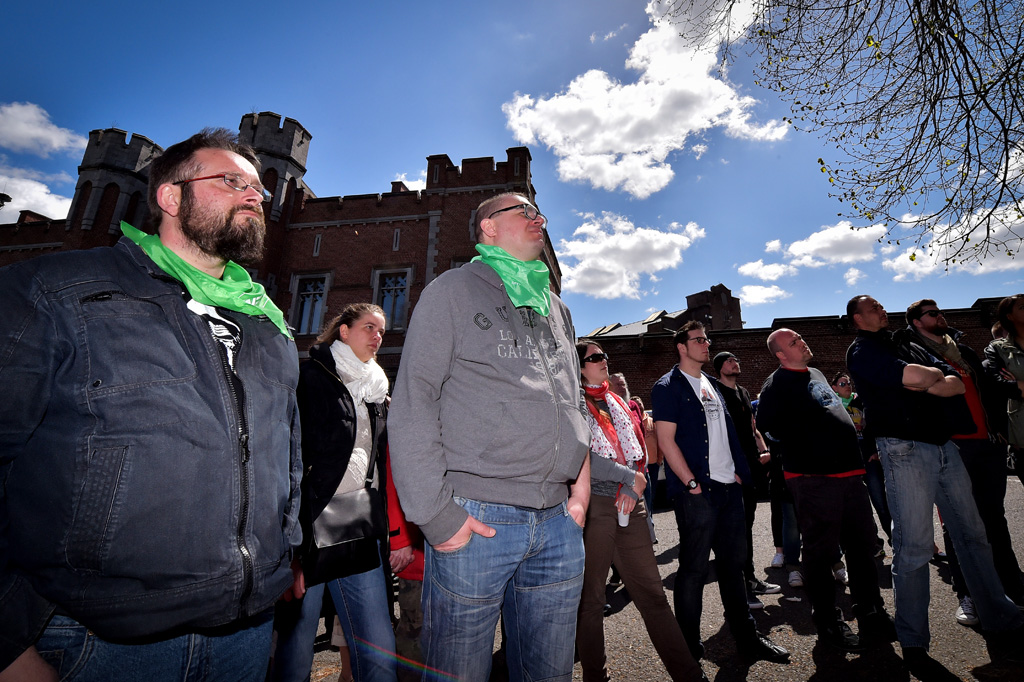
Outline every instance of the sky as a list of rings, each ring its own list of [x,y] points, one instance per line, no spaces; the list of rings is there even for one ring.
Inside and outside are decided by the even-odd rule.
[[[745,328],[770,326],[775,318],[841,314],[851,296],[869,292],[892,313],[925,296],[948,308],[968,307],[977,299],[1024,291],[1023,260],[1003,256],[951,267],[924,256],[904,232],[887,235],[884,226],[844,221],[816,159],[834,159],[839,152],[814,135],[792,130],[782,120],[789,107],[755,84],[750,61],[743,54],[722,74],[714,53],[687,45],[655,0],[523,0],[514,4],[474,1],[233,3],[181,1],[173,4],[129,2],[54,3],[46,1],[6,5],[0,62],[7,67],[0,82],[0,189],[14,200],[0,211],[0,223],[14,222],[22,208],[60,219],[67,215],[89,130],[117,127],[166,147],[209,125],[236,129],[243,114],[270,110],[299,121],[312,135],[305,180],[318,196],[388,192],[397,178],[414,190],[424,185],[427,155],[446,154],[453,160],[491,156],[501,162],[510,146],[529,145],[537,200],[562,269],[562,293],[581,335],[606,324],[638,321],[656,311],[685,309],[685,296],[722,283],[740,298]]]

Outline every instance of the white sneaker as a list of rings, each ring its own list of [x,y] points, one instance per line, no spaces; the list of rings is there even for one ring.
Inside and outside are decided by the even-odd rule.
[[[849,585],[849,579],[846,567],[842,567],[833,571],[834,579],[839,583],[843,585]]]
[[[767,568],[772,569],[780,569],[784,568],[784,557],[782,553],[776,553]]]
[[[961,599],[955,615],[956,621],[960,624],[966,626],[971,626],[976,625],[980,622],[976,612],[974,602],[970,596],[966,596]]]
[[[794,570],[789,573],[788,580],[790,587],[804,587],[804,580],[802,575],[800,571]]]

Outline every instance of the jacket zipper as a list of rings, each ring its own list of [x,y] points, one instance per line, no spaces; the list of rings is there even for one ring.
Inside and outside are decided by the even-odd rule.
[[[547,474],[551,474],[559,460],[559,453],[561,422],[560,412],[558,408],[559,402],[555,384],[551,375],[549,366],[542,348],[536,325],[523,325],[529,327],[526,332],[533,337],[535,345],[538,351],[538,360],[544,369],[545,376],[548,382],[551,398],[555,408],[554,412],[555,424],[554,453]],[[552,335],[552,342],[555,354],[559,353],[560,347],[555,336],[555,332],[549,319],[548,328]],[[528,309],[527,316],[532,323],[532,317],[535,313],[532,309]]]
[[[250,453],[249,444],[249,429],[245,413],[245,404],[244,387],[241,380],[231,367],[228,360],[227,349],[218,341],[214,340],[220,353],[221,363],[238,420],[238,438],[240,469],[241,503],[239,522],[236,537],[237,545],[242,558],[243,570],[243,586],[240,601],[243,605],[251,595],[254,582],[254,570],[251,552],[245,543],[250,497],[249,481],[248,481]],[[242,330],[239,326],[239,351],[242,344]]]

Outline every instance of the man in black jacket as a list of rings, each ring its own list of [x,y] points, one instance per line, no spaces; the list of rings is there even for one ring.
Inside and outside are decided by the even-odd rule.
[[[974,350],[961,341],[962,333],[950,328],[943,313],[933,299],[923,299],[910,305],[906,313],[908,328],[918,342],[957,371],[965,386],[965,395],[976,430],[971,433],[953,435],[954,440],[971,481],[973,497],[984,525],[997,571],[1006,594],[1018,605],[1024,605],[1024,585],[1005,517],[1004,500],[1006,490],[1005,443],[1000,445],[997,432],[990,428],[991,421],[985,408],[990,405],[1005,414],[1007,397],[985,372],[980,359]],[[958,569],[954,574],[954,583],[960,602],[956,620],[966,625],[977,624],[977,615],[968,623],[975,607]]]
[[[764,605],[757,596],[780,593],[781,586],[764,581],[757,577],[753,562],[753,529],[760,492],[767,491],[767,474],[765,466],[770,458],[770,453],[754,423],[749,392],[737,383],[742,370],[739,359],[732,352],[722,351],[714,357],[713,364],[719,377],[716,383],[725,401],[726,407],[733,419],[739,440],[753,478],[753,485],[743,485],[743,499],[746,518],[747,540],[747,555],[743,569],[749,609],[761,609]]]
[[[297,519],[301,465],[295,389],[299,371],[295,345],[281,312],[240,265],[262,258],[264,231],[263,203],[271,198],[261,184],[256,155],[227,130],[206,130],[169,148],[151,164],[148,182],[152,235],[122,223],[123,238],[113,247],[51,254],[0,269],[0,289],[5,292],[4,314],[0,316],[0,393],[12,398],[0,416],[0,679],[43,679],[118,680],[220,679],[263,680],[270,649],[273,604],[293,584],[292,553],[300,538]]]
[[[756,423],[782,461],[787,484],[794,498],[803,544],[805,579],[819,640],[847,651],[861,650],[861,638],[853,633],[836,606],[832,562],[842,544],[849,568],[849,585],[862,635],[893,642],[895,629],[883,605],[874,561],[875,535],[869,499],[863,482],[864,470],[855,427],[840,398],[832,390],[822,372],[807,365],[814,356],[802,336],[784,327],[771,333],[767,344],[782,366],[769,376],[761,390]]]
[[[929,562],[933,551],[932,505],[938,504],[961,557],[961,564],[983,627],[996,633],[1020,629],[1024,617],[1004,594],[992,561],[992,553],[971,494],[970,481],[951,435],[971,428],[963,396],[965,388],[958,374],[915,342],[895,338],[887,329],[888,317],[880,303],[869,296],[856,296],[847,303],[847,314],[859,333],[847,352],[847,364],[865,405],[865,419],[871,426],[886,475],[888,497],[893,518],[893,577],[896,605],[896,626],[906,665],[917,677],[941,675],[941,666],[927,655],[930,638],[928,623]]]

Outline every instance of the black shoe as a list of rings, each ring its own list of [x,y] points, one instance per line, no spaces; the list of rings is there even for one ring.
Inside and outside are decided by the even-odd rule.
[[[779,585],[763,581],[755,577],[751,579],[747,580],[747,589],[749,594],[756,595],[763,595],[776,594],[781,592],[781,588]]]
[[[818,627],[818,641],[823,642],[846,652],[856,652],[863,651],[865,647],[861,642],[860,638],[854,633],[847,623],[841,620],[837,620]]]
[[[739,647],[740,654],[752,660],[764,660],[775,663],[786,664],[790,661],[790,653],[784,648],[773,642],[763,634],[755,632],[754,637],[745,644]]]
[[[904,647],[902,650],[904,662],[910,673],[922,682],[956,682],[961,680],[937,661],[931,658],[923,647]]]
[[[877,609],[870,612],[858,615],[859,633],[861,640],[869,640],[887,643],[895,642],[898,638],[894,622],[890,614],[882,609]]]

